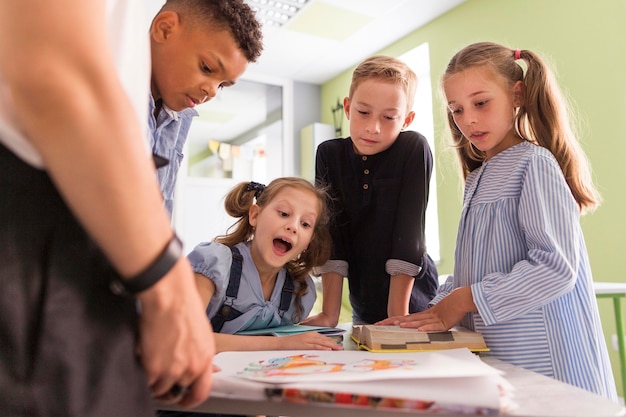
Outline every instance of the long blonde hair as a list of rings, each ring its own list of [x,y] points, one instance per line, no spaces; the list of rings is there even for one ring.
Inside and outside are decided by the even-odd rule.
[[[569,118],[566,102],[550,69],[538,55],[528,50],[514,50],[498,44],[489,42],[482,42],[469,45],[457,53],[450,61],[442,78],[442,86],[450,76],[476,66],[488,66],[504,78],[511,87],[518,81],[523,81],[523,102],[515,117],[515,128],[519,136],[525,140],[548,149],[555,157],[558,162],[570,189],[582,212],[592,210],[599,204],[600,197],[593,184],[589,162],[574,134]],[[474,147],[456,126],[452,114],[448,110],[448,122],[452,137],[453,145],[456,149],[464,179],[485,160],[485,154]],[[524,60],[526,71],[518,64],[518,60]]]
[[[227,195],[225,199],[225,210],[231,216],[239,219],[228,229],[226,234],[216,237],[213,241],[229,246],[252,240],[254,236],[254,230],[249,221],[249,212],[256,199],[256,203],[262,210],[283,188],[288,187],[309,192],[317,197],[319,204],[319,215],[315,223],[312,239],[307,248],[298,259],[291,260],[284,266],[298,284],[295,296],[297,310],[293,322],[299,322],[302,318],[302,308],[301,301],[302,297],[307,291],[306,278],[313,268],[324,264],[330,257],[331,238],[328,228],[329,219],[328,200],[328,194],[324,188],[313,185],[305,179],[294,177],[284,177],[273,180],[267,186],[251,182],[242,182],[235,186]]]

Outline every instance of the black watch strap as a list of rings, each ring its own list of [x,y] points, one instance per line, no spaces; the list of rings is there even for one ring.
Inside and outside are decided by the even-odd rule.
[[[170,271],[183,254],[183,246],[181,241],[175,233],[171,239],[163,250],[151,264],[143,271],[137,275],[129,279],[125,279],[118,277],[113,280],[110,285],[112,292],[118,295],[134,295],[146,290],[155,284]]]

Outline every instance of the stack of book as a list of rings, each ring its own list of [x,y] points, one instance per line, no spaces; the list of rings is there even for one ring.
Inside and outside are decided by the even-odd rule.
[[[353,325],[351,337],[359,348],[374,352],[406,352],[425,351],[466,348],[474,352],[489,351],[481,334],[461,327],[455,327],[447,331],[435,332],[425,332],[397,326]]]

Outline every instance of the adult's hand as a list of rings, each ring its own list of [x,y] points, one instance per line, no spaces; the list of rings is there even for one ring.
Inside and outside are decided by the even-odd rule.
[[[209,396],[212,383],[212,362],[215,351],[214,336],[197,291],[192,271],[186,258],[181,258],[168,274],[152,287],[139,295],[141,306],[139,352],[141,361],[147,374],[149,385],[155,398],[161,402],[188,407],[197,406]]]

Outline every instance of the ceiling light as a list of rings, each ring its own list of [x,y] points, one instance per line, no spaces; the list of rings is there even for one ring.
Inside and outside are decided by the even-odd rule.
[[[259,21],[260,21],[263,26],[278,27],[282,26],[292,19],[295,15],[299,13],[302,9],[310,0],[245,0],[255,12]]]

